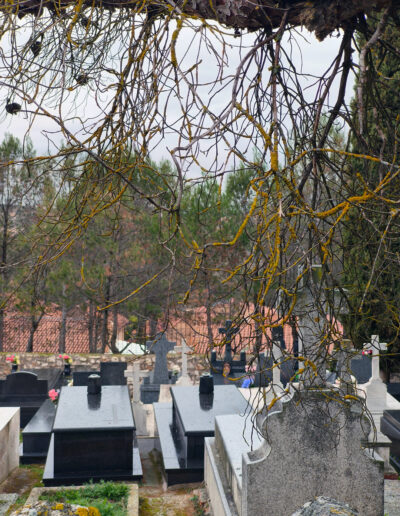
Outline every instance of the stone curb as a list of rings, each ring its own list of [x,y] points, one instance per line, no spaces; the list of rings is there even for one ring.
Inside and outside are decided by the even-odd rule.
[[[64,487],[68,489],[79,489],[85,486],[70,486],[48,487],[33,488],[22,509],[27,508],[38,501],[39,497],[43,492],[54,491],[59,490]],[[127,510],[129,516],[138,516],[139,512],[139,490],[137,484],[130,484],[130,490],[128,499]]]

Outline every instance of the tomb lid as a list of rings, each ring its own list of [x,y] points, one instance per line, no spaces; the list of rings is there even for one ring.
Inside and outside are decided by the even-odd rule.
[[[177,386],[171,387],[171,394],[173,399],[173,403],[177,410],[181,419],[185,435],[204,434],[214,435],[215,415],[243,414],[248,406],[247,402],[236,386],[232,385],[217,386],[214,387],[214,393],[210,395],[201,395],[210,397],[210,402],[207,408],[203,408],[205,403],[201,403],[198,386]]]
[[[101,394],[95,395],[88,395],[86,386],[66,387],[62,388],[59,399],[58,406],[53,428],[53,432],[69,432],[85,430],[112,430],[135,429],[134,420],[129,395],[128,386],[106,386],[102,387]]]
[[[51,432],[56,410],[55,411],[55,406],[51,400],[47,399],[41,406],[34,416],[29,422],[22,432],[24,435],[29,434],[44,433]]]

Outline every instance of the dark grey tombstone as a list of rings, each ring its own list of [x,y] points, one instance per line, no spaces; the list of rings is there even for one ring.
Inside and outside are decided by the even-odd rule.
[[[387,384],[387,389],[388,393],[394,397],[397,401],[400,401],[400,383],[391,383]]]
[[[214,436],[215,428],[215,416],[226,414],[244,414],[249,405],[238,389],[232,385],[226,386],[220,386],[216,385],[211,392],[200,392],[199,386],[171,386],[172,403],[154,403],[154,410],[163,458],[163,464],[167,479],[167,484],[171,485],[179,483],[198,482],[203,480],[204,474],[204,437]]]
[[[36,374],[29,372],[22,371],[9,374],[5,380],[0,380],[0,406],[7,407],[15,406],[20,407],[20,425],[23,429],[29,421],[48,397],[48,380],[39,380]]]
[[[297,360],[293,359],[282,359],[280,367],[281,371],[280,376],[281,382],[284,387],[286,387],[287,383],[291,381],[295,381],[294,378],[296,374],[297,368],[298,370]]]
[[[55,416],[56,408],[53,402],[48,398],[42,405],[26,426],[22,432],[22,437],[23,441],[21,447],[20,461],[24,464],[27,464],[39,462],[44,462],[47,456],[50,440],[52,428]]]
[[[223,359],[217,359],[217,355],[216,351],[211,351],[210,362],[210,373],[213,377],[216,385],[233,385],[240,387],[242,383],[240,380],[234,381],[245,376],[246,360],[246,353],[241,351],[239,359],[234,360],[231,343],[235,336],[241,328],[238,326],[234,326],[232,320],[227,320],[224,327],[219,328],[219,333],[225,336],[224,340],[225,344],[225,351]],[[229,373],[224,376],[224,368],[225,364],[229,364]]]
[[[126,362],[100,362],[100,369],[101,383],[103,386],[112,385],[127,385],[127,378],[123,375],[127,367]]]
[[[95,374],[100,374],[100,372],[98,371],[75,371],[74,369],[73,374],[73,385],[76,386],[88,386],[88,379],[90,375]]]
[[[274,327],[271,329],[272,337],[272,341],[277,342],[279,342],[281,349],[286,349],[286,347],[284,339],[284,331],[282,326],[277,326],[279,327]]]
[[[273,372],[272,374],[273,361],[270,356],[265,356],[264,354],[260,354],[258,358],[256,371],[254,375],[254,387],[267,387],[272,380]]]
[[[80,484],[92,480],[136,480],[142,478],[142,471],[137,443],[133,413],[127,386],[100,386],[100,381],[98,387],[100,392],[92,395],[88,387],[63,387],[60,394],[43,478],[44,486]]]
[[[350,363],[350,367],[352,375],[356,378],[358,384],[363,384],[368,382],[372,375],[372,361],[370,355],[362,355],[358,357],[351,359]]]
[[[391,439],[392,442],[390,446],[390,459],[391,463],[395,468],[400,475],[400,411],[396,410],[388,410],[383,412],[383,416],[381,418],[381,432]]]
[[[144,378],[140,387],[141,395],[141,401],[146,404],[150,404],[159,401],[160,385],[173,383],[168,370],[167,355],[168,352],[174,349],[177,343],[168,341],[164,334],[163,334],[153,341],[147,341],[146,344],[148,350],[155,354],[155,364],[154,369],[151,374],[151,382],[149,378]]]
[[[140,399],[142,403],[147,404],[151,404],[158,401],[160,392],[160,384],[156,384],[150,383],[150,377],[144,377],[142,382],[140,386]]]
[[[176,342],[172,342],[167,340],[165,334],[163,334],[153,341],[146,341],[147,350],[148,349],[155,354],[155,363],[152,380],[152,384],[169,384],[169,377],[167,360],[167,356],[168,352],[173,350],[176,345]]]

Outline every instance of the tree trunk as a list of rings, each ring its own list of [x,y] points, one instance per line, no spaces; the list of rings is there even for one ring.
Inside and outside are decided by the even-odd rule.
[[[89,352],[92,353],[95,351],[94,344],[94,325],[95,327],[94,320],[94,304],[90,299],[89,303],[88,316],[88,328],[89,348]]]
[[[205,278],[207,294],[206,307],[206,319],[207,329],[208,341],[209,351],[212,351],[214,340],[214,338],[212,328],[211,304],[211,291],[208,278],[207,271],[205,273]]]
[[[7,278],[6,267],[7,263],[8,241],[8,232],[9,216],[8,204],[3,206],[3,215],[4,219],[3,228],[3,233],[1,253],[1,269],[2,287],[2,291],[7,283]],[[0,308],[0,352],[4,351],[4,318],[5,312],[4,308]]]
[[[62,308],[62,316],[60,329],[59,340],[59,353],[63,355],[66,351],[66,341],[67,319],[67,309],[65,305],[63,305]]]
[[[0,352],[3,352],[4,350],[4,344],[3,346],[4,338],[4,317],[5,313],[4,308],[1,308],[0,311]]]
[[[116,354],[120,353],[117,347],[116,346],[117,335],[118,327],[118,314],[117,307],[115,304],[112,308],[113,320],[113,326],[110,343],[110,346],[112,353]]]
[[[44,314],[44,312],[40,312],[42,313],[37,317],[34,315],[32,315],[31,320],[31,326],[30,333],[26,349],[26,352],[33,352],[33,345],[34,335],[42,318]]]
[[[109,335],[108,332],[108,323],[109,309],[106,307],[103,311],[103,320],[101,340],[102,344],[102,353],[104,353],[108,344]],[[111,274],[109,274],[106,279],[106,283],[105,302],[107,306],[110,303],[111,299]]]

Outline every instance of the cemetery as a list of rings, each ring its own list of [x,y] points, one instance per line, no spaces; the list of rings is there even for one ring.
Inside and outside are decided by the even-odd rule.
[[[99,360],[97,367],[73,366],[69,380],[61,374],[41,371],[42,381],[36,373],[20,371],[7,374],[2,383],[3,406],[0,410],[2,428],[0,472],[4,481],[23,464],[43,464],[42,482],[45,487],[82,485],[89,481],[116,481],[139,486],[131,503],[135,514],[140,514],[138,497],[147,493],[147,483],[153,476],[148,458],[157,449],[160,456],[157,475],[161,475],[165,502],[174,498],[173,485],[198,486],[208,514],[219,516],[248,516],[255,513],[277,516],[292,516],[315,500],[338,511],[346,508],[367,516],[398,516],[400,512],[400,491],[393,490],[400,468],[400,403],[390,393],[380,375],[379,358],[386,345],[374,334],[361,350],[354,350],[342,359],[338,357],[336,375],[328,374],[325,361],[317,361],[321,379],[317,390],[311,386],[315,379],[306,376],[301,384],[300,364],[285,357],[286,342],[279,339],[261,353],[255,367],[247,368],[245,352],[234,355],[232,324],[228,320],[221,333],[226,340],[221,358],[217,358],[217,350],[210,353],[210,370],[204,362],[201,376],[196,361],[194,370],[192,352],[183,339],[179,346],[164,337],[147,342],[149,349],[155,343],[149,370],[143,357],[129,361],[108,362]],[[34,396],[35,410],[27,415],[19,445],[20,412],[26,407],[29,396]],[[310,331],[309,321],[303,323],[300,316],[300,352],[307,356],[311,351],[302,333],[302,323]],[[156,402],[142,396],[146,386],[154,387]],[[58,395],[53,402],[47,395],[48,386],[58,387]],[[348,394],[345,406],[341,408],[340,393],[344,388]],[[173,382],[169,371],[179,368],[180,373]],[[158,400],[160,393],[169,393],[170,401]],[[246,388],[240,387],[246,377],[253,378]]]

